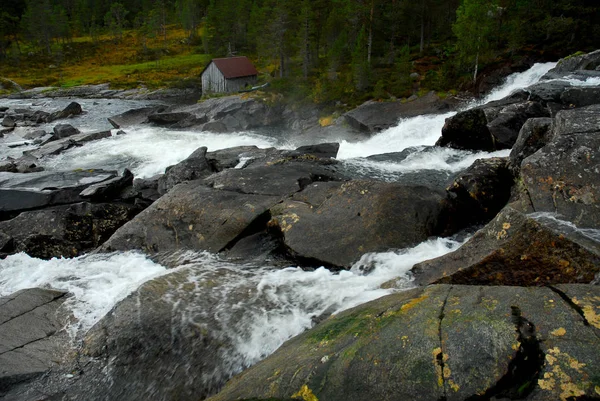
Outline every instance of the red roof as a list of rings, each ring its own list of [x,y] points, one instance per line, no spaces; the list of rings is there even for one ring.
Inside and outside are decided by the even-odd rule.
[[[237,56],[239,57],[221,58],[213,59],[212,61],[221,72],[226,79],[258,75],[258,71],[256,69],[247,57],[243,56]]]

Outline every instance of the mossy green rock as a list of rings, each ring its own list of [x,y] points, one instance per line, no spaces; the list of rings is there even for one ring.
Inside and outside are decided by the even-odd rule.
[[[509,399],[565,400],[572,396],[597,397],[597,373],[600,366],[600,341],[595,327],[600,309],[600,287],[587,285],[566,285],[556,289],[541,288],[462,286],[438,285],[388,296],[332,317],[313,329],[289,341],[270,357],[232,379],[221,392],[208,400],[270,399],[339,400],[460,400]]]

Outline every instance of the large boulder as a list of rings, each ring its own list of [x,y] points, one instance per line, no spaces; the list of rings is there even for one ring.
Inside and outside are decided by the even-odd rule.
[[[454,211],[451,217],[457,226],[461,224],[465,227],[477,224],[486,223],[494,217],[505,205],[510,197],[513,182],[513,178],[508,168],[508,160],[504,158],[477,159],[473,164],[459,175],[450,186],[446,189]]]
[[[54,136],[56,139],[60,139],[69,137],[80,133],[80,131],[76,128],[69,124],[58,124],[53,128]]]
[[[550,141],[552,134],[552,126],[553,120],[550,118],[533,118],[526,121],[520,131],[516,142],[511,151],[509,158],[509,167],[516,177],[520,171],[520,167],[523,160],[536,152]]]
[[[503,149],[509,149],[513,146],[524,123],[530,118],[550,116],[548,112],[539,102],[513,100],[509,98],[501,102],[492,103],[460,112],[454,116],[447,119],[443,128],[441,137],[435,145],[459,149],[491,151]]]
[[[390,295],[333,316],[314,328],[288,341],[272,355],[234,378],[211,401],[263,399],[280,400],[296,399],[329,401],[344,400],[460,400],[487,399],[566,400],[570,397],[595,398],[600,356],[598,323],[592,314],[599,306],[600,286],[561,286],[559,290],[547,288],[453,286],[440,285]],[[578,312],[584,308],[589,311],[587,319]],[[573,308],[574,301],[581,305]]]
[[[72,102],[63,109],[63,110],[56,112],[50,114],[45,118],[47,122],[50,122],[58,119],[62,119],[82,114],[83,112],[82,108],[80,104],[76,102]]]
[[[92,204],[88,203],[78,203],[73,205],[57,206],[37,211],[27,211],[10,220],[0,222],[0,231],[12,240],[9,246],[3,247],[2,252],[7,253],[25,252],[33,257],[48,259],[55,257],[74,257],[96,248],[107,240],[117,229],[130,220],[141,210],[129,204],[107,203]]]
[[[558,75],[563,75],[580,70],[590,70],[592,71],[600,69],[600,50],[596,50],[596,51],[585,54],[574,55],[561,59],[554,68],[549,71],[542,79],[551,79]]]
[[[157,113],[160,113],[167,109],[167,106],[151,106],[142,108],[129,110],[119,115],[108,118],[108,120],[115,129],[136,125],[147,122],[150,115]]]
[[[53,368],[64,358],[68,337],[63,329],[65,322],[60,320],[59,309],[66,299],[66,292],[34,288],[19,291],[10,295],[0,297],[0,397],[4,397],[11,388],[24,384],[47,373]]]
[[[534,286],[549,285],[561,283],[590,283],[600,271],[600,244],[563,224],[552,221],[540,221],[532,217],[524,215],[510,207],[505,207],[499,215],[471,238],[459,249],[449,254],[415,265],[412,270],[417,284],[422,285],[433,283]]]
[[[378,102],[370,101],[344,114],[344,117],[350,126],[362,132],[373,134],[396,125],[401,118],[414,117],[419,115],[446,112],[450,111],[451,107],[450,103],[441,100],[433,91],[426,95],[409,102],[400,101],[386,102]]]
[[[0,219],[11,217],[22,211],[63,204],[76,203],[86,200],[79,194],[85,189],[91,185],[116,177],[116,172],[100,170],[79,170],[75,171],[55,172],[37,172],[26,174],[0,172]]]
[[[365,253],[383,251],[393,248],[402,248],[414,245],[438,233],[445,226],[443,197],[441,193],[424,187],[406,186],[392,183],[355,180],[347,182],[320,182],[309,185],[301,192],[271,209],[272,218],[268,225],[280,232],[285,245],[294,256],[311,264],[322,264],[338,267],[349,267]]]
[[[528,211],[557,213],[567,220],[582,228],[600,228],[600,184],[597,173],[600,154],[600,104],[583,108],[559,111],[554,121],[553,138],[549,143],[521,162],[522,209]]]
[[[75,134],[61,139],[53,134],[51,138],[50,137],[47,143],[42,144],[42,146],[33,150],[25,151],[23,155],[41,159],[50,156],[59,154],[73,147],[82,146],[88,142],[106,138],[111,136],[111,131],[99,131],[97,132]]]
[[[184,160],[177,164],[166,169],[165,174],[160,177],[158,183],[158,190],[159,194],[163,195],[176,185],[182,182],[205,178],[214,172],[206,159],[207,147],[200,147]]]

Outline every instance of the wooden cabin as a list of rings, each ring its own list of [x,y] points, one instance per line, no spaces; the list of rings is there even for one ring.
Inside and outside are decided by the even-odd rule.
[[[247,57],[243,56],[238,57],[222,58],[214,59],[206,66],[201,75],[202,83],[203,93],[228,93],[237,92],[250,87],[257,82],[258,76],[258,72],[254,66]]]

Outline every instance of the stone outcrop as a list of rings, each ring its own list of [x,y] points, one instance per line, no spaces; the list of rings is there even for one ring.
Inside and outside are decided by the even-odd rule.
[[[596,312],[599,305],[600,286],[567,285],[551,288],[487,287],[439,285],[387,296],[331,317],[314,328],[290,340],[272,355],[234,378],[211,401],[246,399],[365,400],[387,399],[391,394],[396,399],[424,400],[511,399],[542,400],[566,400],[572,397],[596,397],[598,361],[600,357],[599,326]]]
[[[27,289],[0,298],[0,397],[4,396],[11,387],[29,382],[45,374],[51,369],[58,366],[64,355],[65,349],[68,344],[68,339],[63,329],[64,323],[59,317],[58,310],[66,298],[65,292],[45,289]]]

